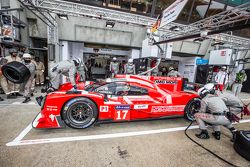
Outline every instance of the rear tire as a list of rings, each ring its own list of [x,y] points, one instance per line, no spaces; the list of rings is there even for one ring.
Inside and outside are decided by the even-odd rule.
[[[98,109],[95,103],[91,100],[87,98],[81,97],[73,99],[72,99],[66,103],[63,109],[62,113],[62,117],[66,125],[72,128],[81,129],[87,128],[94,124],[97,119],[98,113]]]
[[[200,100],[199,98],[195,98],[191,100],[190,100],[186,106],[184,112],[185,112],[184,115],[185,118],[190,121],[194,121],[195,119],[194,114],[198,112],[199,112],[200,106]]]
[[[3,66],[2,67],[2,72],[5,77],[10,81],[14,83],[15,83],[19,84],[24,82],[28,80],[29,79],[31,74],[30,73],[29,69],[23,64],[19,62],[15,61],[8,63]]]

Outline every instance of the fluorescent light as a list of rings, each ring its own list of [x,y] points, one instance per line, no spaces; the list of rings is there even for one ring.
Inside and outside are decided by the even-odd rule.
[[[106,21],[106,27],[111,28],[113,28],[115,24],[115,22],[113,21],[110,20]]]
[[[65,14],[57,14],[60,19],[63,19],[68,20],[68,16]]]

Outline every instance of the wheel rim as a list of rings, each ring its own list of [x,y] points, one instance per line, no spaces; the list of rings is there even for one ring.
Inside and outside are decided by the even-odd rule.
[[[187,112],[188,113],[186,113],[189,120],[195,120],[194,114],[198,112],[199,112],[200,106],[200,100],[196,99],[198,100],[193,100],[189,105]]]
[[[71,121],[72,122],[76,124],[85,124],[89,122],[90,122],[93,117],[93,110],[91,106],[89,104],[85,103],[78,103],[74,105],[69,109],[68,116],[68,117]]]

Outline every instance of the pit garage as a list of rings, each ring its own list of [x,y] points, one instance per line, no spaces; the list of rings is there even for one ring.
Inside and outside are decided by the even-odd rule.
[[[46,166],[123,167],[152,166],[169,167],[181,166],[250,167],[250,96],[249,92],[250,26],[250,1],[192,0],[97,0],[93,1],[79,0],[36,0],[8,0],[0,2],[1,37],[0,74],[0,123],[0,167],[25,166]],[[240,105],[228,104],[236,99]],[[206,118],[198,116],[204,114]],[[31,69],[32,62],[35,68]]]

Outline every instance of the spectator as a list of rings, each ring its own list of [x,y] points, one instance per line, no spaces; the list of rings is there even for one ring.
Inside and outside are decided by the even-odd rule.
[[[234,83],[232,87],[232,91],[236,97],[237,96],[238,96],[241,91],[243,82],[245,82],[247,79],[247,74],[246,76],[245,70],[241,70],[240,72],[236,74],[236,78]]]
[[[221,91],[225,89],[225,85],[227,85],[228,81],[228,75],[226,71],[227,67],[226,66],[222,66],[221,70],[217,73],[215,77],[215,81],[217,84],[218,89]]]

